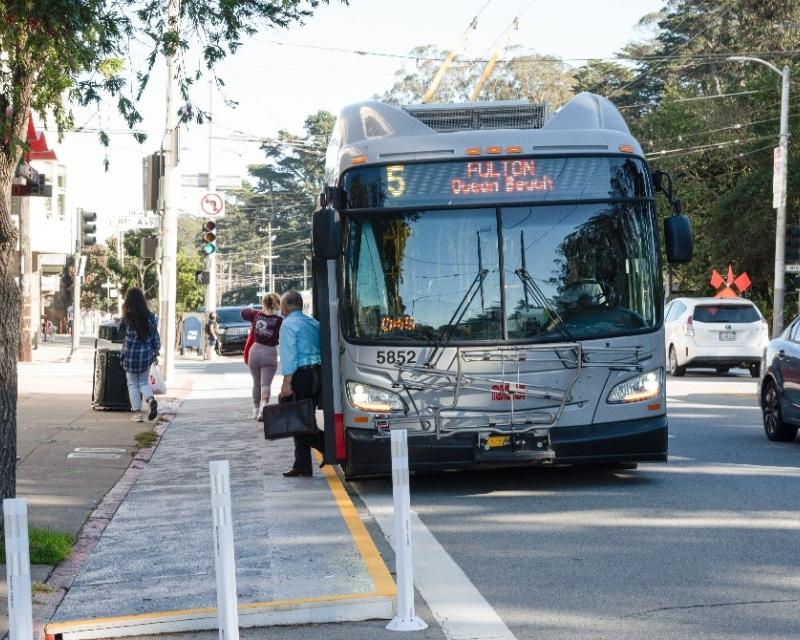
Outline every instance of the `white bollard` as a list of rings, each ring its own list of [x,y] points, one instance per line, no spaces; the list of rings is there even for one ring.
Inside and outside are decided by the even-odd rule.
[[[31,581],[26,499],[4,499],[3,507],[8,596],[9,640],[33,640]]]
[[[210,462],[211,490],[214,533],[214,543],[219,631],[219,640],[239,640],[239,635],[235,565],[229,470],[228,460]]]
[[[409,468],[407,434],[407,429],[391,430],[391,453],[394,511],[394,542],[397,588],[397,613],[385,628],[394,631],[413,631],[426,629],[428,625],[415,614],[410,509]]]

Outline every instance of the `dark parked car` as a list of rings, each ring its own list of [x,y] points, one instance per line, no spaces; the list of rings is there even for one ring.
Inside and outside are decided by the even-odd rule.
[[[217,316],[218,332],[219,338],[216,349],[219,354],[223,355],[243,353],[244,348],[250,327],[250,323],[242,319],[241,315],[241,311],[244,307],[238,306],[233,307],[220,307],[216,309]]]
[[[787,442],[792,441],[796,437],[800,423],[800,316],[785,329],[783,333],[768,344],[762,365],[763,376],[760,383],[759,394],[765,432],[769,440]]]

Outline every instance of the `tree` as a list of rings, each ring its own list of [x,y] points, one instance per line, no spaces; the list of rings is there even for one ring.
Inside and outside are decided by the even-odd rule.
[[[219,256],[223,264],[235,265],[237,273],[252,272],[248,267],[261,261],[267,252],[267,234],[270,223],[273,227],[275,252],[278,256],[273,265],[280,291],[302,287],[303,260],[310,257],[311,217],[324,180],[324,165],[325,151],[335,123],[335,116],[327,111],[320,111],[306,117],[302,136],[280,130],[276,140],[263,144],[267,163],[248,167],[255,182],[234,193],[235,201],[226,207],[226,215],[219,222]],[[260,278],[260,269],[256,268],[253,278]],[[255,302],[255,295],[248,294],[248,302]],[[252,280],[241,284],[253,284]]]
[[[11,184],[24,147],[26,121],[33,110],[44,119],[50,116],[61,132],[72,125],[71,105],[99,104],[103,96],[112,96],[121,115],[131,127],[142,120],[135,104],[148,82],[150,72],[161,54],[185,54],[198,45],[201,60],[192,70],[184,61],[180,66],[179,84],[182,98],[178,114],[183,121],[202,120],[206,115],[192,104],[191,87],[202,75],[204,68],[211,71],[218,62],[237,49],[244,37],[254,34],[259,26],[283,28],[308,16],[323,0],[182,0],[179,26],[167,18],[168,3],[158,0],[12,0],[3,4],[3,18],[0,22],[0,200],[0,499],[15,496],[17,391],[16,356],[20,323],[19,292],[13,271],[17,232],[10,215]],[[123,74],[130,41],[146,42],[150,50],[144,70],[135,70],[132,83]],[[108,142],[107,134],[100,133],[101,141]]]

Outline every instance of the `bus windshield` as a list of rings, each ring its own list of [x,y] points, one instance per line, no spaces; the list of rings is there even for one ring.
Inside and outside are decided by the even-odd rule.
[[[447,333],[451,342],[498,341],[545,342],[609,337],[653,330],[660,324],[659,261],[656,240],[654,204],[649,199],[623,201],[552,204],[349,214],[346,239],[342,328],[346,338],[358,341],[436,343]]]

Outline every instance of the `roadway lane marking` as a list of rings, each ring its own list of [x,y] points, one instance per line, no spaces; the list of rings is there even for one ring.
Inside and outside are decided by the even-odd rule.
[[[412,511],[411,518],[413,545],[414,584],[446,636],[450,640],[516,640],[514,635],[457,564],[422,522],[416,513]],[[394,533],[392,495],[371,494],[359,488],[358,493],[388,540],[392,545]]]

